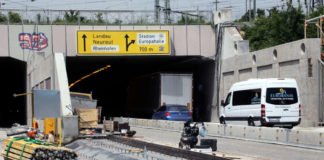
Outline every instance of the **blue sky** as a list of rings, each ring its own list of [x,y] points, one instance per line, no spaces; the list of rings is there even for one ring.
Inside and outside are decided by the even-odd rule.
[[[154,10],[154,6],[155,0],[36,0],[32,3],[31,0],[0,0],[1,2],[5,2],[5,5],[1,6],[1,8],[6,9],[24,9],[25,11],[27,5],[27,9],[39,9],[43,10],[52,9],[60,9],[87,10]],[[176,10],[215,10],[215,0],[171,0],[171,9]],[[234,18],[239,18],[245,12],[246,8],[246,0],[218,0],[218,8],[232,8],[233,12]],[[286,3],[281,0],[257,0],[257,8],[268,9],[274,7],[279,7]],[[160,5],[164,6],[164,0],[160,0]],[[297,1],[294,3],[297,4]]]

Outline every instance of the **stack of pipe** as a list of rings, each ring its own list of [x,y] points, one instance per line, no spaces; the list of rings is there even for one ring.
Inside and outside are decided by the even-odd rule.
[[[62,147],[58,147],[39,141],[32,140],[26,139],[9,138],[3,141],[4,149],[2,152],[2,156],[6,159],[15,160],[75,160],[78,158],[77,157],[76,153],[69,149]]]

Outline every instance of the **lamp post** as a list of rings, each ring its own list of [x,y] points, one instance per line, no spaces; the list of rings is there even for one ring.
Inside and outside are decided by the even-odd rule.
[[[33,2],[36,0],[26,0],[26,8],[25,13],[26,11],[25,15],[26,17],[25,16],[27,23],[28,21],[27,20],[28,14],[27,16],[28,8],[28,1]],[[23,21],[23,20],[22,19],[22,21]]]

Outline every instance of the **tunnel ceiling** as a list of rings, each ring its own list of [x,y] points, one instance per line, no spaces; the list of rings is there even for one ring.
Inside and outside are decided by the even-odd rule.
[[[118,79],[118,81],[123,80],[133,77],[158,72],[174,72],[178,73],[189,72],[193,72],[200,65],[213,62],[209,59],[203,59],[200,57],[191,57],[183,56],[185,57],[165,56],[159,56],[155,57],[149,56],[144,57],[142,56],[140,57],[67,57],[67,68],[69,83],[70,83],[85,75],[94,71],[106,65],[111,65],[111,68],[82,82],[77,85],[81,85],[84,83],[90,82],[95,79],[100,79],[100,77],[109,80]]]

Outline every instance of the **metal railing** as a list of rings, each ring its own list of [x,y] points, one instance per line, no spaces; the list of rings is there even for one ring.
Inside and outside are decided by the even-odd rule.
[[[31,24],[50,25],[54,24],[61,25],[124,25],[145,25],[182,24],[211,24],[213,20],[213,15],[212,11],[205,10],[201,11],[197,10],[176,11],[172,11],[168,20],[166,21],[164,17],[165,15],[161,13],[158,20],[156,17],[155,11],[147,10],[32,10],[10,9],[1,9],[0,20],[0,24]]]

